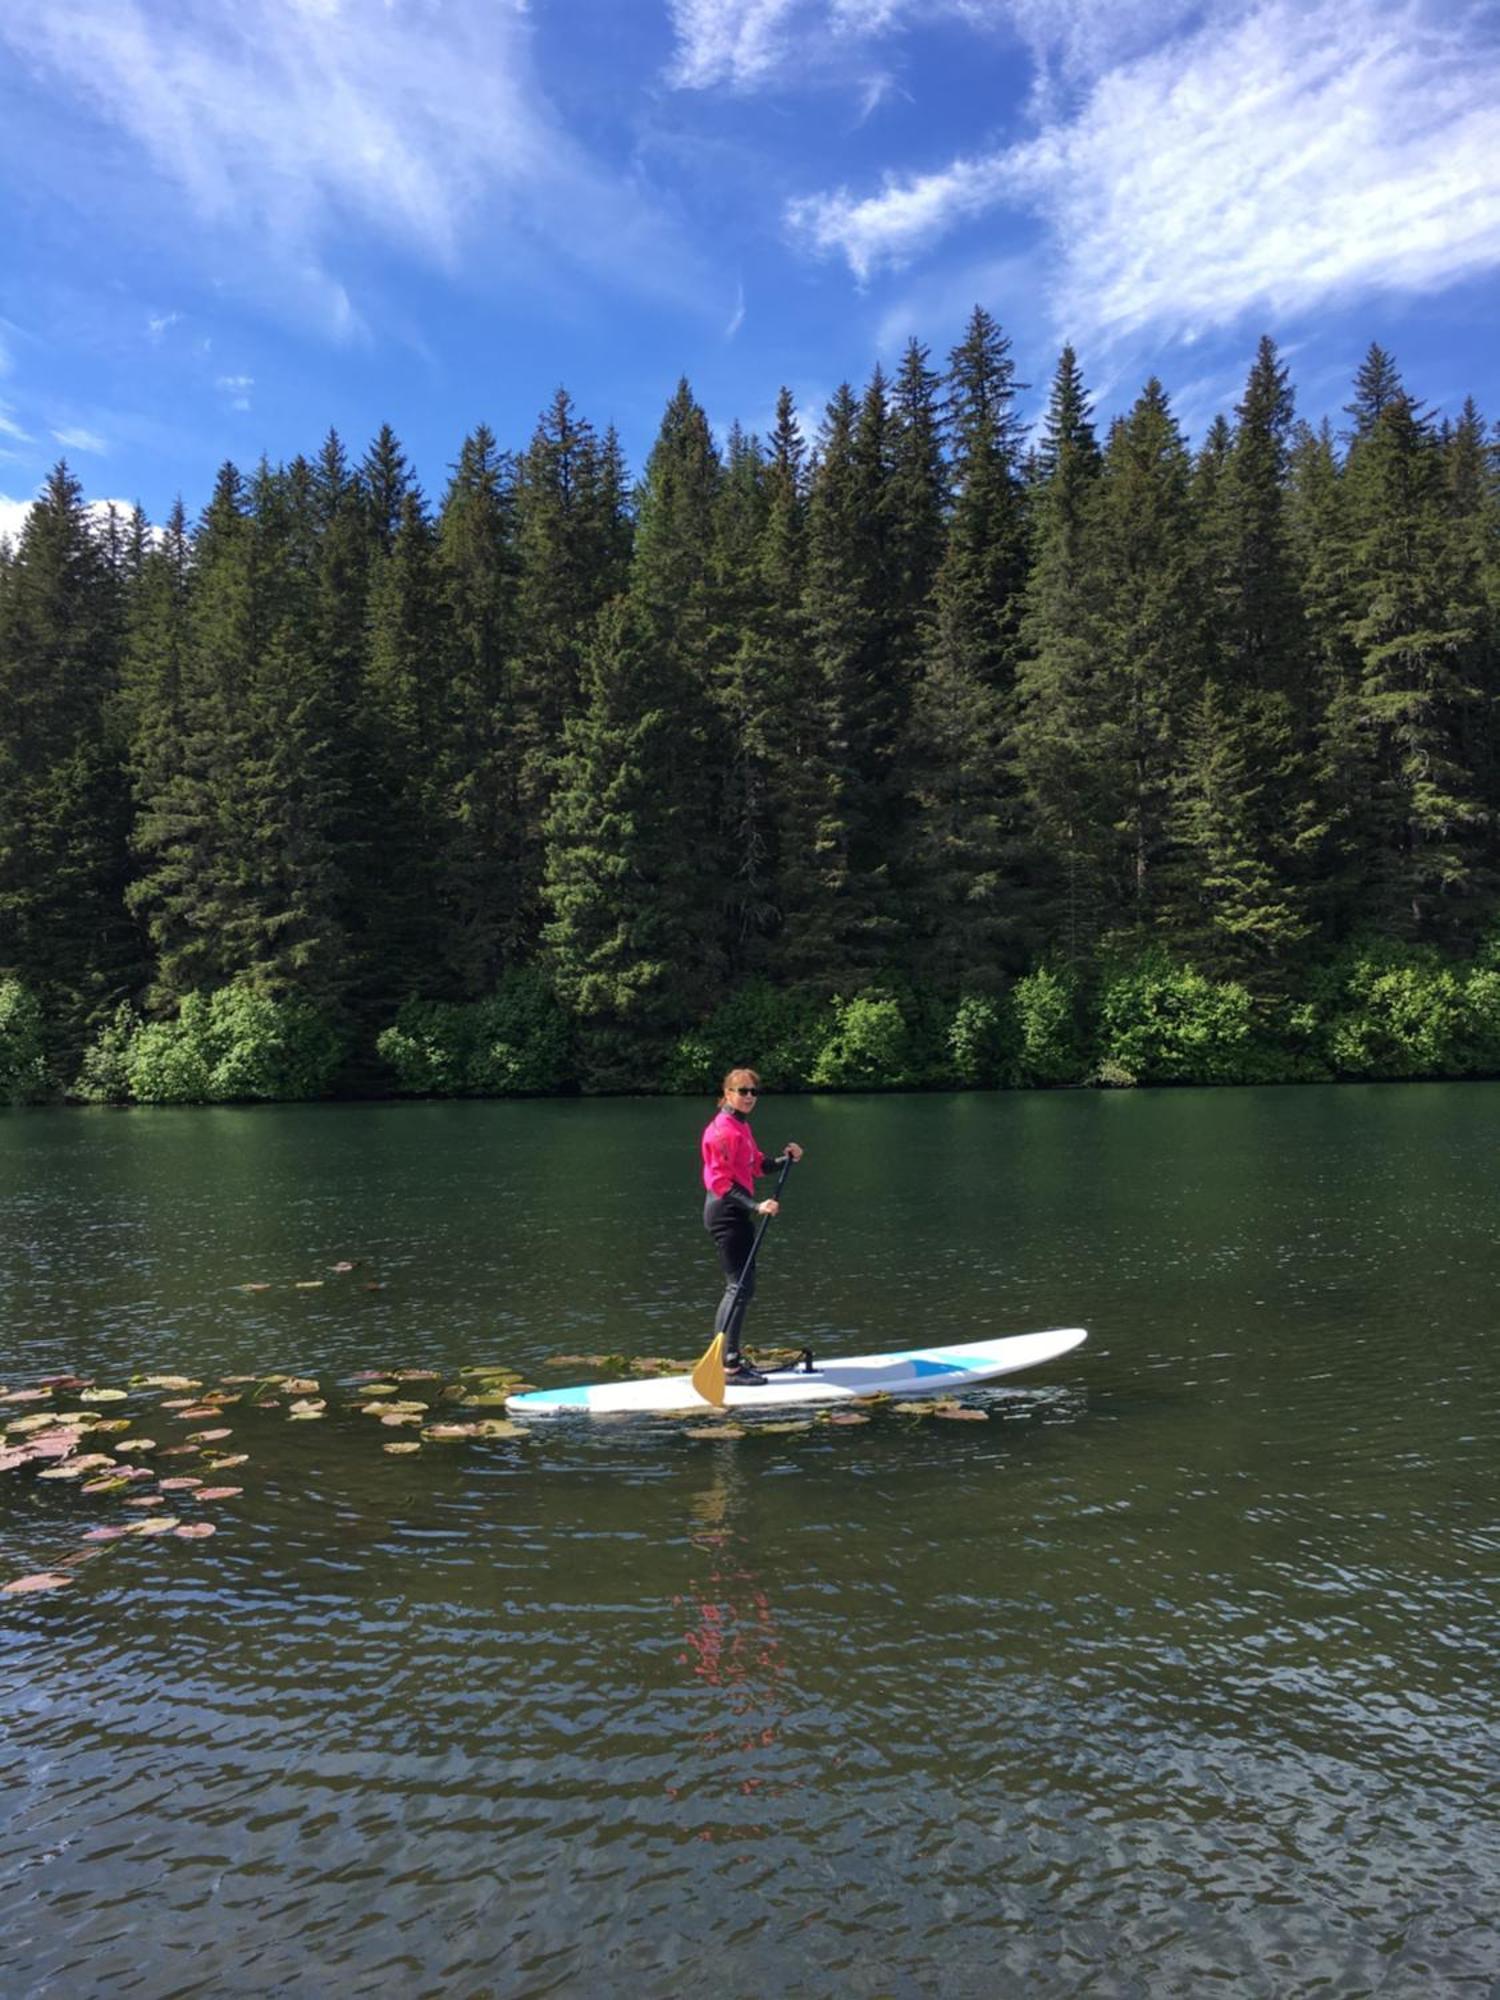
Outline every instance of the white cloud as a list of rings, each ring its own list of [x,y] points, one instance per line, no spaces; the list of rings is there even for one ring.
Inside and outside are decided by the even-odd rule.
[[[701,89],[725,82],[735,88],[753,87],[778,70],[794,44],[792,31],[803,9],[803,0],[670,0],[670,11],[677,38],[676,52],[667,78],[676,88]]]
[[[249,374],[219,375],[215,385],[228,400],[228,405],[231,409],[244,412],[250,410],[255,378]]]
[[[33,441],[30,434],[14,419],[7,406],[0,404],[0,436],[4,436],[23,443],[29,443]]]
[[[1226,28],[1219,23],[1101,77],[1077,112],[1029,141],[906,179],[890,177],[876,194],[856,197],[843,190],[805,197],[787,210],[788,227],[816,254],[842,254],[856,278],[910,262],[961,225],[1007,212],[1037,215],[1051,233],[1053,319],[1071,337],[1113,337],[1152,324],[1189,334],[1229,323],[1251,306],[1286,313],[1368,289],[1426,290],[1500,264],[1500,157],[1493,106],[1500,91],[1500,48],[1474,43],[1461,17],[1381,0],[1263,5]]]
[[[159,342],[170,328],[181,321],[182,315],[176,311],[172,311],[148,317],[147,326],[149,335],[153,342]]]
[[[0,494],[0,543],[18,541],[33,503],[29,500],[19,500]]]
[[[0,12],[0,50],[9,45],[41,87],[75,101],[132,140],[163,179],[183,192],[191,215],[217,246],[242,251],[246,284],[271,273],[337,338],[359,330],[359,317],[329,262],[329,248],[357,225],[452,270],[476,225],[501,226],[642,282],[641,236],[641,199],[607,180],[560,128],[533,73],[530,27],[514,0],[283,0],[176,0],[169,8],[132,0],[7,0]]]
[[[35,499],[15,499],[0,493],[0,542],[19,543]],[[117,523],[122,526],[127,523],[134,510],[133,503],[118,499],[100,499],[85,503],[85,513],[96,530],[102,533],[107,529],[111,510],[115,513]]]
[[[55,441],[65,449],[100,455],[105,454],[108,449],[107,442],[96,433],[81,427],[66,427],[53,430],[51,434]]]

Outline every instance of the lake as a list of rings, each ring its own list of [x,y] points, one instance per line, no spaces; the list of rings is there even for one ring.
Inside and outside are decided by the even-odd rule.
[[[509,1364],[537,1383],[588,1377],[563,1355],[696,1356],[719,1289],[701,1221],[695,1144],[708,1104],[653,1100],[0,1113],[0,1380],[9,1391],[50,1375],[299,1376],[320,1384],[321,1416],[290,1420],[292,1392],[228,1386],[236,1497],[179,1507],[218,1533],[82,1542],[125,1504],[25,1470],[0,1477],[0,1581],[88,1555],[62,1591],[0,1598],[0,1935],[6,1995],[688,1996],[1470,1995],[1500,1991],[1498,1233],[1499,1087],[1468,1086],[762,1099],[759,1138],[808,1147],[766,1243],[750,1334],[836,1354],[1082,1323],[1089,1344],[1036,1374],[963,1398],[986,1422],[871,1410],[868,1424],[702,1437],[678,1420],[537,1422],[530,1433],[390,1452],[354,1375]],[[155,1388],[116,1406],[163,1447],[196,1433]]]

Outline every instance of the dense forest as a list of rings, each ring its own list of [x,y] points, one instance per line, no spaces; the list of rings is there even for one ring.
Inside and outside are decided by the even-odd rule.
[[[1010,341],[981,309],[942,369],[913,341],[894,376],[836,392],[812,440],[783,391],[771,435],[715,437],[685,381],[671,399],[641,479],[561,391],[519,452],[476,429],[434,506],[388,428],[356,463],[332,434],[313,459],[221,471],[201,519],[95,516],[62,464],[0,562],[0,1095],[162,1101],[393,1090],[457,1093],[706,1087],[729,1061],[756,1061],[780,1088],[1256,1079],[1500,1073],[1500,451],[1475,407],[1438,422],[1371,346],[1339,428],[1297,422],[1287,367],[1264,339],[1236,407],[1192,449],[1158,380],[1108,428],[1096,424],[1075,354],[1063,351],[1040,426],[1023,424]]]

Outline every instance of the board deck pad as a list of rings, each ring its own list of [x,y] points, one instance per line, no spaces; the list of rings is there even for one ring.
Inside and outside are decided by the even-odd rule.
[[[961,1344],[818,1361],[812,1375],[793,1369],[771,1372],[763,1385],[726,1386],[724,1406],[730,1410],[778,1409],[843,1402],[877,1395],[909,1397],[948,1394],[1057,1359],[1085,1342],[1086,1329],[1065,1328]],[[507,1409],[515,1416],[578,1414],[662,1413],[712,1408],[685,1375],[527,1391],[508,1396]]]

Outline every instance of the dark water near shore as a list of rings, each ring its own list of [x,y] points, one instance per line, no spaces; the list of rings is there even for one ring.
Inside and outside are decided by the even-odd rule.
[[[751,1331],[849,1351],[1085,1323],[1089,1346],[1021,1384],[976,1397],[986,1424],[875,1414],[867,1426],[702,1441],[671,1422],[537,1426],[535,1435],[391,1456],[335,1383],[353,1371],[508,1361],[549,1383],[556,1353],[696,1354],[717,1292],[694,1185],[699,1106],[663,1101],[0,1115],[0,1383],[45,1374],[300,1372],[324,1383],[326,1419],[233,1409],[242,1496],[219,1505],[214,1539],[111,1543],[54,1596],[0,1599],[0,1991],[16,1995],[943,1995],[1477,1995],[1500,1993],[1499,1086],[766,1101],[757,1131],[809,1147],[771,1237]],[[119,1504],[25,1474],[0,1476],[0,1580],[58,1563]]]

